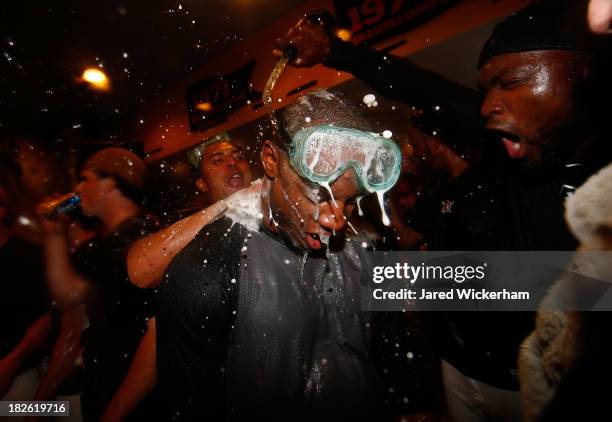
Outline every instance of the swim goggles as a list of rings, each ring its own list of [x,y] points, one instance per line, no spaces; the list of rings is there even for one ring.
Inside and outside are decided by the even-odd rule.
[[[303,177],[318,184],[329,185],[350,168],[354,170],[363,188],[370,192],[383,192],[389,190],[397,181],[400,175],[402,156],[399,147],[390,139],[385,138],[373,133],[328,125],[303,128],[293,135],[289,152],[290,160],[293,168]]]

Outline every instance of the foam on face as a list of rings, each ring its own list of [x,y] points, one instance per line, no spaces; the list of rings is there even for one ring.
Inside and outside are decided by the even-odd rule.
[[[308,167],[312,173],[323,176],[331,175],[343,164],[351,160],[358,162],[362,168],[361,178],[371,182],[380,182],[385,181],[384,166],[393,166],[396,158],[392,151],[387,150],[368,138],[356,135],[355,133],[330,126],[318,130],[310,135],[304,147],[303,152]],[[383,225],[390,226],[390,220],[384,207],[384,194],[388,189],[383,191],[377,190],[366,184],[366,189],[370,192],[376,192],[381,211]],[[331,189],[329,182],[318,181],[319,185],[327,190],[334,205],[338,207]],[[361,196],[357,200],[359,215],[363,214],[360,204]]]
[[[337,209],[338,207],[338,205],[336,201],[330,186],[329,183],[325,182],[320,182],[319,184],[328,191],[329,194],[333,204]]]
[[[297,201],[294,205],[291,201],[282,184],[278,184],[282,192],[284,198],[289,204],[300,221],[301,225],[305,224],[304,223],[304,219],[301,216],[297,208],[298,204]],[[270,211],[270,219],[274,222],[272,215],[271,208]],[[277,225],[276,222],[275,225]]]
[[[359,196],[356,200],[358,211],[358,215],[361,217],[363,217],[364,214],[361,207],[361,200],[363,199],[363,195],[361,196]]]
[[[352,161],[359,163],[362,168],[360,176],[363,180],[372,183],[382,183],[385,179],[385,167],[394,167],[396,158],[392,150],[385,149],[380,143],[373,142],[371,137],[378,135],[372,134],[361,136],[353,131],[329,126],[318,129],[316,132],[310,134],[302,150],[304,160],[311,172],[321,176],[332,175],[336,169],[343,164]],[[374,190],[366,186],[370,192]]]
[[[384,205],[384,194],[385,194],[387,190],[383,190],[385,191],[377,191],[376,193],[380,208],[381,209],[382,221],[385,226],[390,226],[390,221],[389,217],[386,212]]]
[[[351,221],[347,221],[347,224],[351,229],[354,233],[356,235],[358,235],[359,234],[355,227],[349,222]]]
[[[314,220],[317,222],[320,216],[320,206],[318,202],[317,204],[314,211],[313,216]]]

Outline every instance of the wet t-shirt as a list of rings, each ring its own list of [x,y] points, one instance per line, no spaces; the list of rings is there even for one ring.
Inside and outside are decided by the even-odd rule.
[[[177,254],[169,266],[160,286],[157,301],[157,352],[158,384],[167,409],[166,416],[182,420],[197,420],[205,418],[223,421],[226,409],[225,379],[227,354],[237,302],[240,250],[247,233],[241,225],[233,225],[229,219],[222,218],[205,226],[187,246]]]
[[[158,382],[168,407],[168,416],[186,420],[241,420],[264,415],[268,419],[310,420],[351,415],[352,420],[385,420],[385,412],[380,399],[380,381],[370,355],[370,328],[368,316],[360,313],[359,288],[362,257],[356,253],[349,255],[314,256],[293,250],[275,236],[265,231],[252,232],[226,218],[222,218],[203,228],[196,237],[173,261],[160,288],[157,322],[158,338]]]
[[[82,337],[86,378],[82,398],[84,416],[88,421],[99,418],[124,378],[128,370],[137,347],[147,328],[147,322],[154,312],[154,291],[135,287],[129,280],[126,258],[129,247],[137,240],[151,233],[155,224],[143,217],[135,217],[124,220],[110,235],[103,237],[96,237],[80,246],[73,256],[73,261],[78,272],[94,285],[86,307],[90,325],[84,332]]]
[[[382,404],[382,384],[376,364],[371,355],[372,332],[372,313],[361,312],[361,286],[369,281],[369,258],[360,241],[345,239],[342,244],[330,245],[330,253],[296,251],[279,241],[278,237],[263,228],[248,241],[246,265],[241,268],[241,283],[239,289],[239,307],[231,348],[228,368],[231,415],[233,420],[241,420],[254,415],[262,418],[271,415],[278,420],[386,420],[386,410]]]

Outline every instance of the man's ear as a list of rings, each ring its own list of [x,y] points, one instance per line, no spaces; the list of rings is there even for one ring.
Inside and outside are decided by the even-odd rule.
[[[279,147],[273,144],[270,140],[266,140],[263,145],[261,153],[261,159],[264,172],[267,177],[273,179],[279,177],[280,166],[282,158],[281,157],[281,151]]]
[[[202,177],[198,177],[196,180],[196,186],[200,192],[201,191],[202,193],[206,193],[209,189],[207,184],[203,178]]]
[[[105,176],[107,177],[101,177],[98,184],[102,189],[102,191],[106,193],[110,192],[114,190],[119,190],[117,181],[116,181],[114,177],[110,176]]]

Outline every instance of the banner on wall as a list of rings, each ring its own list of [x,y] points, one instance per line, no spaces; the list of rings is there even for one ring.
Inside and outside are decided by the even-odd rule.
[[[355,44],[364,44],[377,42],[417,26],[427,21],[461,1],[462,0],[334,0],[334,6],[339,28],[344,28],[349,30],[351,34],[351,41]]]
[[[226,121],[230,115],[250,100],[261,98],[261,93],[252,90],[250,82],[251,75],[255,64],[254,59],[237,70],[222,76],[205,79],[192,85],[186,89],[190,131],[194,132],[203,131]]]

